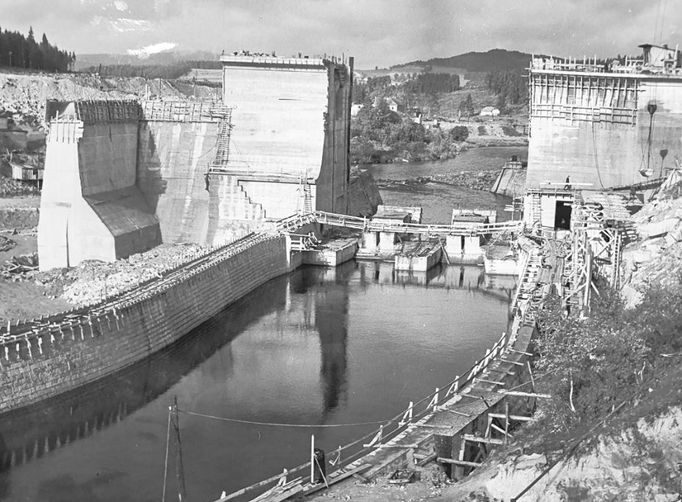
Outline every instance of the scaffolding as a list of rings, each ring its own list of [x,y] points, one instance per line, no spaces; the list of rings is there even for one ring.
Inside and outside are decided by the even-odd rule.
[[[608,278],[610,286],[616,289],[620,286],[622,251],[624,236],[630,235],[630,215],[625,206],[625,199],[619,195],[601,192],[578,192],[574,200],[572,210],[572,243],[565,271],[565,278],[567,285],[564,301],[569,311],[585,315],[589,314],[591,294],[598,291],[594,282],[595,268],[598,263],[601,272]]]
[[[637,111],[638,79],[630,76],[609,76],[584,74],[572,72],[540,71],[531,71],[530,80],[530,95],[531,117],[542,118],[561,119],[572,122],[581,121],[631,125],[636,125]]]

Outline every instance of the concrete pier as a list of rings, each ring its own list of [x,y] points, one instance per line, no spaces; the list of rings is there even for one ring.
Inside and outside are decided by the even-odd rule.
[[[441,261],[442,255],[442,246],[437,243],[423,243],[410,243],[399,253],[395,255],[394,264],[395,271],[406,271],[425,272],[433,267]]]
[[[358,248],[358,238],[346,238],[344,239],[336,239],[326,242],[318,249],[307,250],[302,252],[302,263],[308,265],[334,267],[353,259]]]

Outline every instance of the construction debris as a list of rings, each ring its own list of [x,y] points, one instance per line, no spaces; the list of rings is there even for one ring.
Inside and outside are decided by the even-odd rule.
[[[164,244],[146,252],[133,255],[128,258],[110,263],[98,261],[86,261],[73,268],[58,269],[35,274],[35,283],[49,287],[52,295],[59,296],[72,303],[81,306],[97,303],[108,297],[127,291],[146,281],[163,275],[163,273],[191,260],[206,251],[204,247],[196,244]]]
[[[0,269],[0,277],[11,280],[15,282],[27,279],[32,276],[33,272],[37,271],[38,267],[38,257],[36,252],[32,254],[26,255],[15,256],[5,262],[5,263]]]
[[[16,242],[13,240],[8,238],[1,235],[0,236],[0,252],[4,252],[8,251],[16,246]]]

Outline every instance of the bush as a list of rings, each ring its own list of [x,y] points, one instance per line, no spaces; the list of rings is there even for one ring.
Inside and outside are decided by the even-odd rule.
[[[563,316],[559,297],[549,298],[537,321],[542,333],[536,343],[541,356],[536,366],[543,375],[542,388],[553,396],[547,410],[548,419],[557,427],[569,426],[577,422],[593,420],[605,414],[625,396],[630,395],[640,382],[650,350],[636,325],[627,322],[623,304],[617,293],[604,289],[599,297],[594,299],[590,317],[583,319]]]
[[[455,126],[450,130],[449,134],[452,140],[457,141],[464,141],[468,138],[469,134],[469,129],[465,126]]]

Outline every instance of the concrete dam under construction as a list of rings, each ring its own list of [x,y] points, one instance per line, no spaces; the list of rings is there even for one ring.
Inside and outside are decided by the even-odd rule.
[[[224,97],[222,102],[184,101],[125,101],[49,102],[46,108],[49,130],[38,245],[41,269],[69,266],[91,259],[110,261],[149,249],[161,243],[191,242],[211,246],[227,243],[267,223],[307,209],[343,213],[347,212],[349,117],[352,68],[334,59],[290,59],[265,57],[223,56]]]
[[[114,261],[165,243],[198,243],[206,250],[169,265],[159,278],[91,305],[38,319],[10,322],[2,329],[2,386],[13,391],[0,398],[0,413],[19,408],[57,395],[116,372],[169,345],[254,288],[301,265],[301,253],[291,253],[291,241],[275,222],[291,214],[320,210],[346,212],[349,175],[348,136],[352,59],[349,67],[337,59],[291,59],[260,57],[224,57],[225,102],[181,101],[97,101],[47,102],[46,111],[49,127],[38,233],[38,251],[41,270],[75,266],[87,260]]]

